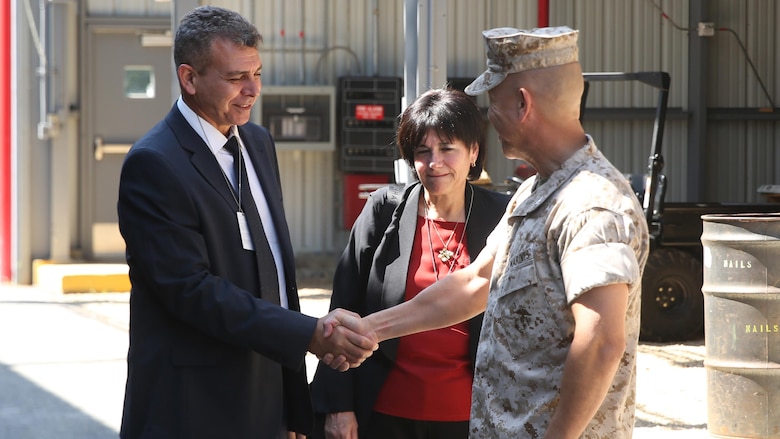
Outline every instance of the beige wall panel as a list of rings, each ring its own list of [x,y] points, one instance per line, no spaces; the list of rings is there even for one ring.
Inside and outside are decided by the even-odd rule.
[[[153,16],[157,17],[162,16],[170,16],[171,10],[171,2],[160,2],[153,0],[86,0],[86,12],[88,16]]]
[[[293,245],[296,250],[302,252],[340,251],[345,243],[344,238],[334,231],[339,227],[338,223],[340,210],[336,213],[336,178],[334,172],[334,153],[311,151],[280,151],[278,155],[283,188],[285,211]]]
[[[758,193],[758,188],[766,184],[774,184],[780,181],[778,162],[780,158],[780,137],[778,133],[780,129],[776,124],[761,122],[752,122],[748,124],[747,135],[748,154],[752,158],[752,166],[749,166],[747,176],[747,190],[746,196],[757,201],[763,201],[766,197]]]
[[[708,134],[709,138],[714,140],[706,157],[708,173],[708,196],[719,201],[745,201],[754,202],[765,201],[765,197],[758,193],[760,186],[768,184],[779,184],[780,180],[780,128],[776,122],[719,121],[716,125],[711,123]]]
[[[687,122],[678,120],[667,121],[664,137],[663,152],[665,163],[663,171],[667,178],[666,201],[705,201],[703,200],[687,200],[685,196],[686,192],[686,179],[689,167],[688,160],[688,151],[687,147],[688,135]],[[649,147],[647,147],[648,157],[645,158],[645,168],[649,157]]]
[[[668,71],[672,79],[668,104],[670,108],[683,108],[686,102],[688,34],[661,16],[660,11],[647,1],[629,2],[618,0],[587,0],[575,2],[552,0],[550,15],[550,24],[564,24],[580,30],[580,59],[584,72],[599,72],[618,71],[629,72],[652,71]],[[648,158],[651,152],[652,121],[586,121],[585,126],[605,154],[619,169],[634,173],[643,173],[647,170]],[[646,85],[634,82],[617,82],[599,83],[593,82],[589,91],[588,108],[655,108],[659,91]],[[662,153],[667,163],[663,171],[669,181],[667,201],[681,201],[685,190],[685,171],[687,152],[687,129],[684,123],[667,120]],[[687,27],[688,1],[655,1],[678,25],[681,21]]]
[[[266,83],[277,85],[335,85],[339,76],[350,75],[364,75],[401,76],[403,71],[403,27],[401,2],[344,0],[300,0],[294,1],[262,0],[255,3],[255,22],[264,36],[264,67],[263,78]]]
[[[726,122],[722,121],[716,124],[711,124],[707,134],[710,139],[717,139],[712,145],[712,150],[708,152],[704,158],[706,160],[708,173],[707,184],[705,188],[708,199],[727,202],[740,201],[745,196],[746,176],[748,161],[746,154],[744,124],[740,122]]]
[[[336,85],[338,77],[346,75],[404,76],[404,1],[381,0],[218,0],[215,4],[235,9],[251,17],[265,38],[262,59],[264,85]],[[665,19],[650,1],[600,0],[550,0],[549,24],[566,25],[580,30],[580,56],[584,72],[666,70],[672,77],[668,107],[687,110],[688,36],[688,0],[654,0],[671,19]],[[337,152],[283,151],[279,153],[288,219],[296,252],[340,251],[347,236],[341,227],[342,195],[341,171],[337,169]],[[770,123],[747,126],[747,122],[711,123],[704,159],[707,163],[707,197],[719,201],[761,200],[754,190],[759,184],[780,183],[779,128]],[[537,0],[447,0],[447,45],[447,78],[474,78],[485,69],[483,30],[496,27],[532,28],[538,26]],[[718,0],[709,5],[716,25],[732,28],[740,35],[775,102],[780,101],[780,75],[771,74],[780,70],[780,59],[776,25],[780,20],[780,6],[772,0],[740,1]],[[718,31],[710,41],[709,88],[710,106],[768,106],[767,100],[732,34]],[[606,155],[624,172],[641,173],[646,172],[653,124],[648,121],[586,121],[586,128]],[[668,180],[667,201],[684,201],[687,161],[687,122],[667,121],[663,150]],[[594,84],[589,95],[590,108],[653,108],[658,92],[639,83]],[[87,0],[88,13],[99,15],[169,15],[170,4],[145,0]],[[493,129],[489,129],[486,167],[495,184],[502,184],[519,162],[505,159]],[[486,109],[487,97],[480,96],[477,103]]]
[[[777,25],[780,20],[780,5],[772,1],[739,2],[719,0],[712,5],[713,19],[716,29],[730,29],[717,31],[710,44],[709,70],[711,74],[708,92],[710,107],[751,108],[777,106],[780,101],[780,79],[776,73],[780,66],[780,49]],[[756,192],[762,184],[779,184],[778,152],[780,148],[780,133],[775,122],[711,121],[708,132],[709,148],[707,173],[708,191],[711,196],[724,201],[763,201],[764,197]],[[745,49],[740,48],[740,39]]]

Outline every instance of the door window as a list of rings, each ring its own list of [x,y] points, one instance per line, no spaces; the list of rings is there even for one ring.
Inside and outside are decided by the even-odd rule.
[[[153,66],[147,66],[129,65],[124,67],[124,94],[127,98],[134,99],[155,99],[155,76]]]

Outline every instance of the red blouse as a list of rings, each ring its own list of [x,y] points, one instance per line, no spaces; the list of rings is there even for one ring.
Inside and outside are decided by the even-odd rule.
[[[469,357],[469,345],[468,322],[463,322],[449,327],[406,336],[400,339],[396,361],[378,396],[374,410],[388,415],[418,420],[441,421],[464,421],[470,418],[471,390],[473,374]],[[468,264],[470,260],[463,235],[464,223],[436,221],[427,226],[424,216],[418,216],[417,226],[413,244],[406,285],[405,300],[409,300],[437,280],[433,267],[435,261],[439,279]],[[447,247],[453,254],[449,261],[443,262],[438,256],[445,243],[450,243]]]

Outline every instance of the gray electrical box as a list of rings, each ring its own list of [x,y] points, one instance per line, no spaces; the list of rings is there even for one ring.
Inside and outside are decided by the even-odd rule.
[[[259,104],[254,107],[259,110],[256,121],[270,131],[279,150],[335,151],[335,120],[336,116],[335,101],[335,89],[331,86],[262,86]]]

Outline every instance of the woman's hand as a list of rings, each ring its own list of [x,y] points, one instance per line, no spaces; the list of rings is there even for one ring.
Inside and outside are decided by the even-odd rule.
[[[344,412],[330,413],[326,415],[324,428],[326,439],[358,439],[358,425],[354,411]]]

